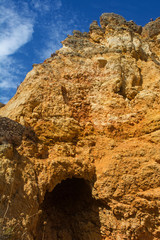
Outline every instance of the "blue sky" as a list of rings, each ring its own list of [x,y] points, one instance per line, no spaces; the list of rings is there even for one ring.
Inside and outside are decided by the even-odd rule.
[[[105,12],[113,12],[121,15],[127,19],[125,20],[134,20],[139,25],[144,26],[151,18],[155,19],[160,16],[160,1],[154,0],[151,1],[147,0],[107,0],[109,1],[103,0],[0,0],[0,102],[7,103],[10,98],[15,94],[17,87],[24,79],[28,71],[32,70],[32,64],[42,62],[58,49],[62,47],[60,42],[66,38],[67,34],[71,34],[73,30],[88,31],[90,23],[94,20],[98,21],[101,14]]]

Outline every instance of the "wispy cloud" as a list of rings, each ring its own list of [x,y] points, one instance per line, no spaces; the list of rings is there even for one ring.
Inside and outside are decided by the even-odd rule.
[[[25,72],[30,69],[28,62],[33,63],[33,61],[39,62],[48,57],[62,46],[60,42],[66,38],[67,34],[71,34],[73,30],[84,23],[84,18],[77,17],[76,12],[69,8],[69,4],[64,1],[60,0],[20,0],[0,0],[0,102],[7,102],[14,94],[18,85],[22,81],[25,76]],[[24,65],[24,62],[27,62],[27,69]],[[26,45],[29,41],[31,42],[27,45]]]
[[[42,13],[48,12],[49,10],[50,5],[49,0],[43,0],[45,1],[39,0],[32,0],[31,3],[33,7],[34,8],[38,11]]]
[[[62,6],[62,1],[60,0],[55,0],[54,2],[53,0],[54,8],[55,10],[59,10]]]
[[[51,9],[55,10],[59,10],[60,9],[62,5],[62,1],[60,0],[31,0],[31,4],[33,8],[34,8],[42,14],[46,14],[47,11],[48,13]]]
[[[0,102],[6,104],[10,99],[11,98],[3,96],[0,98]]]
[[[17,52],[21,47],[31,40],[33,32],[34,22],[34,17],[28,17],[28,12],[27,7],[23,9],[23,13],[17,10],[12,0],[6,1],[1,0],[0,11],[0,101],[7,101],[8,97],[5,96],[6,92],[10,91],[10,89],[15,89],[19,81],[19,77],[20,73],[17,69],[21,69],[22,65],[16,66],[17,60],[12,55]],[[25,5],[22,6],[25,7]]]
[[[41,52],[41,59],[44,59],[50,57],[51,54],[62,47],[61,41],[62,41],[66,38],[68,34],[72,34],[73,30],[76,30],[79,25],[80,28],[81,24],[75,12],[68,11],[68,13],[62,11],[61,13],[57,14],[55,14],[53,19],[50,23],[50,25],[45,27],[46,35],[44,41],[44,47],[42,51]]]
[[[0,8],[0,22],[1,26],[0,31],[0,57],[10,55],[17,51],[20,47],[27,43],[31,38],[33,33],[33,19],[28,18],[24,16],[22,16],[13,9],[10,9],[5,6],[1,5]]]
[[[0,59],[0,78],[1,76],[0,83],[0,88],[6,89],[11,88],[17,88],[17,86],[19,82],[19,78],[21,74],[23,67],[19,62],[12,57],[8,56],[5,57],[1,58]],[[14,75],[14,79],[13,77]]]
[[[39,53],[39,49],[34,49],[38,57],[39,55],[40,60],[43,60],[49,57],[50,57],[51,53],[55,52],[57,50],[62,46],[61,41],[65,39],[67,32],[68,34],[71,32],[68,28],[68,24],[66,20],[66,16],[63,16],[62,1],[63,0],[32,0],[31,3],[33,8],[41,15],[43,15],[43,22],[38,20],[40,19],[38,17],[37,20],[37,25],[42,29],[40,30],[44,33],[39,41],[42,43],[43,47]],[[47,23],[44,16],[45,15],[47,15]]]
[[[15,93],[18,86],[22,80],[23,78],[24,67],[23,66],[20,62],[11,56],[2,56],[4,57],[0,57],[0,102],[6,103],[12,97],[13,93]]]
[[[69,24],[67,24],[61,20],[60,20],[56,22],[52,22],[52,23],[46,32],[48,34],[47,39],[44,43],[44,47],[41,53],[41,59],[44,59],[50,57],[51,53],[55,52],[57,50],[62,47],[61,41],[65,39],[67,34],[71,34],[72,31],[68,25]]]

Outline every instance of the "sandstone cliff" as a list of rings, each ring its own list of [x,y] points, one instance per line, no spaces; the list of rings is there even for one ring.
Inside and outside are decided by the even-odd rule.
[[[0,239],[61,240],[156,240],[160,239],[160,128],[160,18],[159,18],[143,27],[137,25],[132,21],[127,22],[123,17],[113,13],[109,14],[105,13],[100,18],[101,28],[95,20],[91,25],[89,33],[83,33],[75,31],[63,41],[63,47],[41,64],[35,64],[32,71],[28,73],[25,79],[18,89],[14,97],[4,106],[0,110],[0,212]]]

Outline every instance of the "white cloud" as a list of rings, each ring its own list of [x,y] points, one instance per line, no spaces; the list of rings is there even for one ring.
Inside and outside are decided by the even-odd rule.
[[[13,57],[11,56],[2,56],[4,57],[0,57],[0,102],[7,103],[11,97],[15,94],[17,88],[24,77],[24,73],[25,69],[21,63]]]
[[[78,18],[75,12],[66,5],[64,4],[62,9],[62,0],[22,0],[24,1],[16,0],[0,0],[0,102],[6,102],[9,97],[12,97],[15,92],[18,85],[24,79],[27,68],[24,67],[22,62],[26,62],[24,55],[31,53],[32,56],[27,58],[30,62],[34,60],[38,62],[48,57],[62,46],[60,42],[66,38],[67,34],[71,34],[73,30],[80,26],[83,21],[84,24],[84,18]],[[32,34],[33,37],[32,45],[27,45],[20,54],[14,55],[25,44],[32,39]],[[26,50],[28,46],[32,46],[27,52]],[[35,31],[35,36],[33,33],[33,27]]]
[[[10,100],[9,97],[6,97],[2,96],[4,97],[0,97],[0,102],[5,104]]]
[[[58,10],[60,9],[62,5],[62,1],[60,0],[32,0],[31,3],[33,7],[34,8],[42,14],[46,14],[48,12],[52,9],[54,10]]]
[[[9,99],[10,91],[15,91],[16,87],[16,83],[14,83],[14,80],[16,80],[16,70],[14,70],[15,65],[14,67],[15,62],[13,58],[6,56],[2,56],[4,57],[0,57],[0,102],[7,103]],[[14,75],[15,77],[15,78],[13,77]]]
[[[61,48],[62,46],[61,41],[62,41],[66,38],[68,34],[72,34],[73,30],[77,29],[77,25],[80,25],[78,21],[79,21],[76,15],[76,14],[71,13],[73,14],[67,14],[70,16],[67,16],[67,22],[66,20],[66,16],[62,14],[58,14],[53,17],[55,18],[46,29],[47,37],[45,37],[45,41],[44,42],[45,46],[43,50],[41,52],[41,59],[45,60],[43,59],[50,57],[52,53]]]
[[[19,24],[18,26],[14,26],[14,27],[10,29],[8,28],[6,32],[3,34],[4,33],[0,33],[2,34],[0,38],[0,56],[5,56],[10,55],[16,52],[18,49],[29,41],[32,35],[33,31],[33,27],[31,23],[27,23],[25,24]]]
[[[31,2],[33,7],[38,11],[42,13],[44,13],[48,11],[49,11],[49,1],[47,0],[42,1],[40,0],[32,0]]]
[[[45,46],[41,53],[41,57],[44,61],[44,59],[50,57],[52,53],[61,48],[62,46],[61,41],[65,39],[66,38],[66,34],[70,34],[72,31],[68,29],[68,31],[65,31],[65,27],[67,26],[58,25],[58,27],[56,24],[52,24],[51,26],[51,30],[48,33],[47,41],[45,41]]]
[[[0,26],[1,24],[0,31],[0,57],[10,55],[16,52],[19,48],[25,44],[31,39],[33,32],[33,20],[25,17],[20,16],[14,9],[10,9],[5,6],[1,5],[3,6],[0,6]]]
[[[29,14],[28,10],[28,6],[24,1],[23,8],[23,13],[17,6],[17,8],[12,0],[5,1],[1,0],[0,9],[0,101],[6,103],[9,99],[15,92],[18,85],[21,80],[22,72],[24,71],[21,71],[23,66],[15,59],[13,54],[15,53],[32,38],[34,23],[34,17]]]
[[[7,56],[2,56],[4,57],[0,57],[0,89],[8,89],[10,88],[15,89],[19,83],[19,78],[21,74],[21,72],[23,68],[23,66],[19,63],[13,57]]]

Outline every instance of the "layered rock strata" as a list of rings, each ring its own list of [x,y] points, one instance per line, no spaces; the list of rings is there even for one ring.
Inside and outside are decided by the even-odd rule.
[[[4,106],[0,110],[1,136],[0,149],[0,194],[1,198],[0,205],[1,228],[0,235],[5,239],[24,239],[69,240],[73,239],[82,240],[120,240],[124,239],[139,240],[160,240],[160,141],[160,41],[159,18],[143,27],[137,25],[132,21],[127,21],[119,15],[104,13],[100,19],[101,26],[95,21],[91,24],[89,33],[83,33],[75,31],[63,41],[63,47],[41,64],[35,64],[32,71],[28,73],[25,79],[18,89],[14,97]]]

